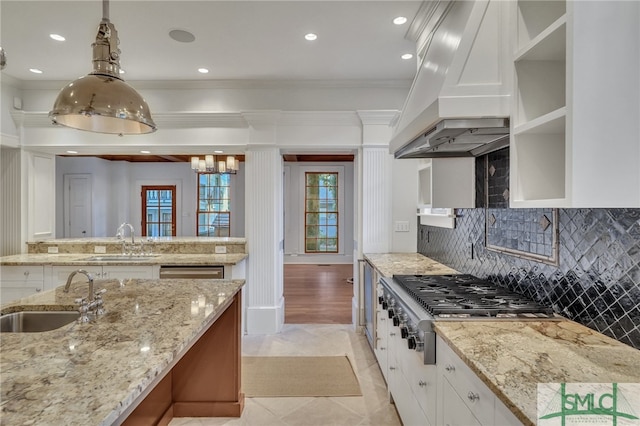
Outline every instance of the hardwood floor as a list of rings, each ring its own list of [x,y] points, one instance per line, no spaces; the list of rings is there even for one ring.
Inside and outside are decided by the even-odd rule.
[[[350,324],[352,320],[352,310],[353,284],[346,280],[353,277],[353,266],[349,264],[317,265],[296,264],[284,264],[285,324]]]

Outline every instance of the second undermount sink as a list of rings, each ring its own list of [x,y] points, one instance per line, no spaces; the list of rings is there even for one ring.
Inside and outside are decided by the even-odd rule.
[[[79,311],[21,311],[0,316],[0,332],[41,332],[54,330],[70,323],[78,319],[79,315]]]
[[[107,255],[103,256],[94,256],[83,259],[85,261],[107,262],[111,261],[116,262],[130,262],[141,261],[152,258],[158,257],[160,255]]]

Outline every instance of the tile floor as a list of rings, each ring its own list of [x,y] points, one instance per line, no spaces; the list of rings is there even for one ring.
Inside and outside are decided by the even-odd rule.
[[[281,333],[273,335],[245,336],[243,340],[243,354],[250,356],[332,356],[347,355],[351,361],[359,381],[363,396],[359,397],[326,397],[246,398],[242,418],[176,418],[171,421],[170,426],[208,426],[231,425],[272,426],[294,426],[298,425],[311,426],[339,425],[350,426],[363,425],[390,426],[401,425],[394,406],[390,404],[385,384],[373,353],[369,347],[365,337],[353,331],[351,325],[310,324],[300,325],[286,324]]]

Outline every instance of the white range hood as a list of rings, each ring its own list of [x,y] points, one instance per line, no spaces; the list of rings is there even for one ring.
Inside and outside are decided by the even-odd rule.
[[[479,155],[478,144],[469,143],[468,149],[461,144],[455,145],[451,137],[437,149],[416,150],[420,140],[437,129],[439,123],[446,119],[479,123],[474,119],[494,118],[506,119],[497,130],[502,139],[502,144],[496,144],[493,150],[508,144],[511,85],[509,27],[511,2],[495,0],[473,1],[432,1],[424,2],[407,36],[416,40],[420,66],[400,116],[395,126],[389,150],[399,158]],[[478,128],[470,128],[466,135],[475,133]],[[409,143],[413,147],[407,150]]]

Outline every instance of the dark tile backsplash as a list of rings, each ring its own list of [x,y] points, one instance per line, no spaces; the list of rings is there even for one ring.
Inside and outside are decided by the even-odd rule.
[[[640,349],[640,209],[558,209],[559,243],[559,261],[557,266],[485,249],[485,208],[457,209],[456,229],[450,229],[427,226],[420,226],[418,245],[419,252],[463,273],[472,274],[531,297],[537,301],[552,307],[558,313],[627,344]],[[526,221],[534,221],[541,211],[534,209],[517,209]]]

